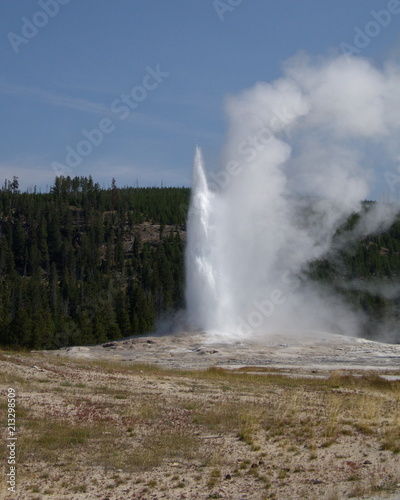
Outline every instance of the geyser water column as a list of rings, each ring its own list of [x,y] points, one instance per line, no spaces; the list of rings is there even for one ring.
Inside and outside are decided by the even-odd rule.
[[[244,166],[240,178],[230,180],[229,187],[221,191],[214,191],[209,188],[200,149],[196,150],[193,170],[192,195],[188,216],[186,254],[186,290],[187,318],[190,329],[200,330],[232,340],[255,333],[258,329],[269,329],[265,321],[286,299],[282,290],[273,285],[280,280],[288,285],[292,284],[288,278],[288,271],[297,260],[292,257],[296,252],[295,246],[283,255],[279,253],[296,238],[296,227],[291,228],[286,205],[283,200],[283,192],[285,188],[285,179],[279,167],[289,155],[291,149],[284,143],[275,139],[273,146],[250,165]],[[290,231],[290,235],[286,235],[281,231]],[[298,235],[299,240],[305,236]]]
[[[381,71],[364,59],[343,57],[313,61],[301,55],[286,64],[284,77],[269,84],[262,83],[226,101],[230,124],[224,162],[219,172],[206,174],[200,150],[196,151],[193,172],[192,194],[187,226],[186,259],[186,297],[188,326],[193,330],[202,330],[232,339],[238,339],[246,336],[292,330],[327,330],[338,333],[356,334],[360,318],[336,296],[307,279],[308,266],[313,260],[337,249],[332,249],[332,236],[352,213],[361,211],[361,201],[368,198],[371,171],[382,165],[383,151],[387,169],[391,161],[397,166],[400,150],[397,139],[400,128],[400,69],[391,64]],[[379,217],[377,213],[373,227],[359,225],[354,234],[359,238],[376,228]],[[379,222],[391,223],[387,216]]]
[[[209,190],[200,148],[196,148],[192,179],[192,192],[187,225],[187,238],[185,258],[186,270],[186,291],[187,319],[190,329],[209,331],[224,327],[218,323],[218,311],[225,300],[221,296],[221,283],[217,257],[219,253],[218,248],[219,239],[217,232],[216,195]]]

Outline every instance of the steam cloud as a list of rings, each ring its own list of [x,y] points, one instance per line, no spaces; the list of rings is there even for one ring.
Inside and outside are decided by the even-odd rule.
[[[222,169],[206,173],[199,149],[194,161],[192,198],[189,212],[186,257],[186,286],[187,320],[191,329],[201,330],[233,340],[254,335],[294,331],[321,330],[347,334],[362,334],[362,318],[328,291],[305,279],[305,272],[310,262],[331,252],[333,235],[352,213],[361,211],[361,202],[369,197],[375,181],[383,179],[384,171],[396,168],[399,156],[398,136],[400,125],[400,68],[389,61],[379,69],[365,59],[343,57],[315,60],[301,54],[284,65],[284,77],[270,83],[257,83],[253,88],[227,100],[226,105],[230,126]],[[362,236],[393,220],[392,209],[378,206],[362,219],[354,234]]]

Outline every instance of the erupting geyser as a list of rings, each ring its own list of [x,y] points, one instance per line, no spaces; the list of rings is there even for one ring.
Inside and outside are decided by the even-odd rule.
[[[375,171],[385,161],[386,171],[395,166],[400,153],[396,138],[400,127],[400,73],[395,65],[387,64],[384,70],[378,70],[365,59],[340,57],[314,63],[302,55],[286,65],[284,77],[270,84],[258,83],[254,88],[228,100],[227,109],[231,124],[222,169],[206,173],[200,150],[196,151],[193,174],[192,198],[189,212],[186,254],[186,286],[187,320],[192,330],[201,330],[233,340],[244,337],[285,331],[324,330],[349,334],[356,334],[363,320],[336,296],[306,279],[309,263],[332,251],[332,237],[352,212],[360,212],[361,204],[370,194],[370,184],[374,173],[384,179],[384,171]],[[376,229],[377,224],[390,224],[390,216],[378,207],[355,230],[357,238]]]

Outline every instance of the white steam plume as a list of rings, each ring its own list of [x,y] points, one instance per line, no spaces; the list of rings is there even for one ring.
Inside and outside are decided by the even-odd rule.
[[[400,71],[393,63],[378,69],[365,59],[342,57],[314,61],[302,54],[285,64],[284,77],[271,83],[259,83],[253,88],[227,100],[227,109],[230,125],[223,169],[206,174],[200,152],[196,152],[191,206],[189,214],[186,256],[187,283],[186,292],[188,322],[191,328],[203,330],[234,339],[256,334],[275,333],[284,330],[326,330],[349,334],[359,333],[359,317],[337,298],[304,279],[304,272],[310,262],[330,251],[333,235],[350,214],[361,210],[361,202],[369,197],[375,176],[384,176],[378,169],[385,160],[387,169],[393,167],[399,156],[400,148],[396,143],[400,127]],[[360,235],[375,230],[381,222],[389,223],[394,214],[390,210],[369,213],[358,229]]]

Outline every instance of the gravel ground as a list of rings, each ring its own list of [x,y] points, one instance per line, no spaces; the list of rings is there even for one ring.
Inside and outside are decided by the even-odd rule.
[[[327,378],[331,373],[378,374],[392,380],[400,378],[400,346],[326,334],[299,336],[286,334],[268,338],[231,343],[202,334],[182,335],[165,336],[150,335],[97,346],[77,347],[27,354],[1,354],[2,395],[7,386],[15,386],[17,393],[18,442],[23,458],[19,466],[17,494],[7,495],[3,482],[0,486],[0,498],[20,500],[92,500],[203,500],[214,498],[229,500],[285,500],[400,499],[400,455],[382,448],[379,435],[355,431],[339,435],[333,444],[326,446],[323,438],[316,435],[312,450],[301,435],[293,447],[285,435],[254,431],[254,442],[245,437],[240,438],[234,429],[215,430],[206,418],[208,410],[215,415],[225,405],[234,411],[236,404],[251,416],[253,409],[267,409],[266,413],[286,413],[290,421],[290,410],[304,413],[305,427],[308,419],[316,424],[330,412],[331,397],[338,402],[350,395],[372,396],[376,402],[371,410],[384,427],[388,418],[383,406],[393,409],[400,423],[400,407],[398,396],[354,389],[315,390],[305,382],[304,387],[289,396],[290,390],[272,382],[265,390],[245,380],[236,388],[234,383],[165,369],[205,369],[212,366],[282,374],[292,377]],[[151,467],[125,461],[125,455],[140,455],[152,438],[162,449],[164,440],[177,433],[183,441],[189,435],[195,440],[194,453],[179,447],[181,455],[165,455],[163,461]],[[95,429],[97,424],[104,426],[85,443],[71,448],[70,442],[55,449],[47,433],[63,433],[63,426],[89,425]],[[147,371],[143,365],[135,370],[134,363],[156,364],[162,371]],[[382,490],[381,496],[368,496],[368,485],[373,484]],[[92,360],[113,361],[110,365],[92,364]],[[40,443],[46,443],[48,452],[38,449]],[[143,460],[151,459],[151,448]]]

